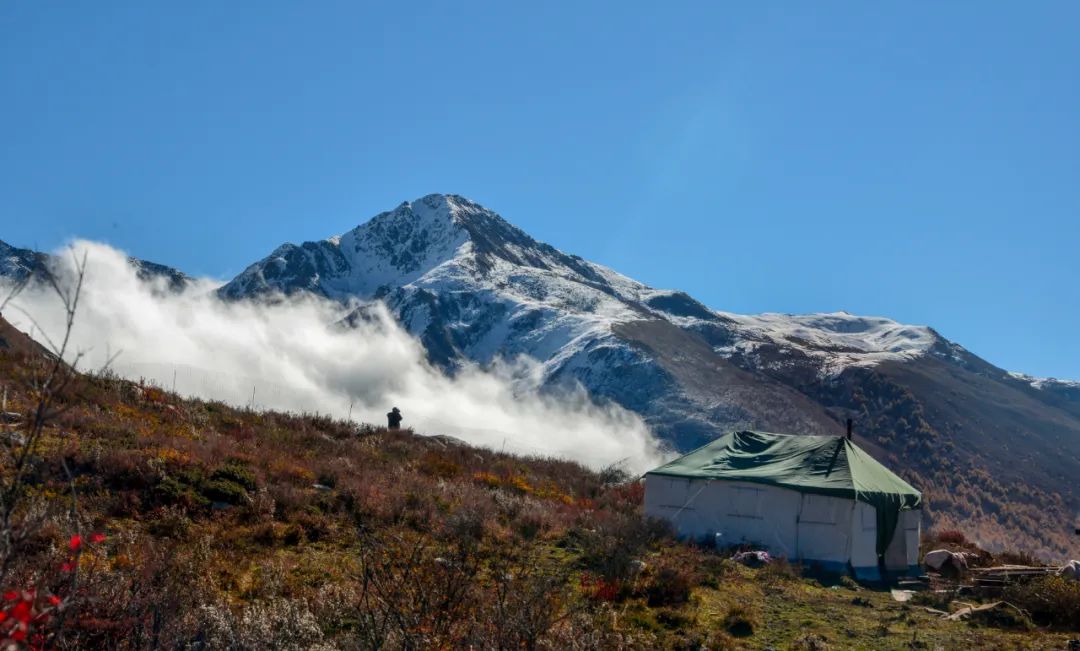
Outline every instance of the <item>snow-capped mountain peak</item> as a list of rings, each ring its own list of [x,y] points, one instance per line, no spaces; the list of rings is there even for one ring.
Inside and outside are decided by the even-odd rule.
[[[609,334],[614,324],[660,318],[682,329],[711,335],[714,352],[724,357],[751,358],[763,349],[796,351],[821,361],[821,372],[831,376],[852,365],[869,365],[921,356],[943,340],[928,327],[903,325],[887,318],[857,316],[844,312],[802,315],[777,314],[741,315],[713,311],[681,292],[654,289],[604,267],[564,253],[534,239],[492,211],[459,195],[430,194],[382,213],[342,235],[317,242],[283,245],[220,290],[228,298],[248,297],[268,292],[312,291],[338,300],[384,298],[395,307],[406,326],[420,337],[434,323],[442,321],[431,310],[457,313],[461,305],[434,307],[437,298],[476,303],[476,307],[447,326],[453,345],[447,353],[485,361],[495,354],[529,354],[542,359],[586,333],[595,340]],[[557,330],[562,338],[535,345],[537,336]],[[545,326],[528,329],[522,324],[542,322]]]
[[[488,209],[458,195],[431,194],[379,214],[348,232],[322,241],[282,245],[265,259],[251,266],[221,291],[224,297],[237,298],[277,291],[288,293],[305,289],[338,299],[355,296],[363,298],[380,297],[393,288],[405,286],[448,265],[455,268],[442,270],[446,275],[464,271],[471,275],[488,275],[499,265],[548,271],[601,285],[606,281],[593,266],[574,256],[568,256],[548,245],[538,242]]]

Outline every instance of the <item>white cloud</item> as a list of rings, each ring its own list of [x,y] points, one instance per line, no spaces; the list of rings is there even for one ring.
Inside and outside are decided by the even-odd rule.
[[[256,408],[316,412],[344,419],[351,409],[353,419],[382,424],[391,405],[401,407],[406,424],[425,434],[450,434],[474,444],[510,451],[568,457],[596,467],[626,459],[629,468],[639,472],[660,460],[657,442],[638,416],[616,405],[596,405],[582,389],[552,396],[538,391],[539,363],[525,359],[501,362],[488,369],[468,368],[451,378],[426,362],[421,344],[402,329],[381,305],[371,306],[372,320],[350,329],[334,326],[349,309],[335,303],[311,297],[286,298],[274,304],[224,303],[211,293],[220,283],[202,278],[181,294],[164,291],[164,282],[140,282],[124,253],[99,243],[78,240],[72,244],[76,259],[85,254],[89,263],[73,334],[73,348],[84,352],[83,368],[98,368],[119,351],[113,369],[131,379],[145,378],[186,395],[222,400],[242,407],[253,402]],[[27,313],[52,337],[62,332],[64,314],[55,295],[47,288],[30,286],[14,302],[23,311],[7,309],[8,320],[34,335]],[[73,271],[73,255],[64,250],[57,256],[66,272]]]

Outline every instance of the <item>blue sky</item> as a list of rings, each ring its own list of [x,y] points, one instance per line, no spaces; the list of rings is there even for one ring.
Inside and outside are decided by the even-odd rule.
[[[76,235],[110,242],[138,256],[225,279],[282,243],[339,234],[381,211],[430,192],[458,192],[494,209],[534,236],[654,285],[684,289],[713,308],[739,312],[844,310],[930,325],[1001,367],[1080,380],[1080,40],[1076,36],[1080,5],[1068,2],[822,3],[618,3],[104,2],[49,3],[9,0],[0,5],[0,240],[49,249]]]

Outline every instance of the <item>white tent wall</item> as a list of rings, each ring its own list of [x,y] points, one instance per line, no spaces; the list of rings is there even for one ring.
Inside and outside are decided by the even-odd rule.
[[[850,499],[803,493],[796,493],[800,498],[800,508],[798,516],[798,531],[797,554],[791,558],[820,565],[822,569],[833,572],[846,573],[852,550],[851,534],[856,502]]]
[[[885,555],[885,568],[890,572],[917,574],[919,570],[919,553],[921,514],[921,510],[901,511],[896,531]]]
[[[885,567],[888,572],[900,574],[918,574],[921,510],[900,511],[896,530],[885,554]],[[874,507],[858,501],[852,536],[853,540],[852,565],[857,578],[868,580],[877,580],[881,578],[876,555],[876,512]]]
[[[717,481],[654,475],[645,475],[645,515],[669,520],[679,537],[712,542],[717,533],[722,534],[721,545],[752,543],[761,545],[773,553],[791,558],[795,557],[797,538],[796,518],[799,511],[800,496],[797,492],[773,486],[745,482]]]
[[[851,540],[852,544],[851,559],[852,568],[857,579],[875,581],[881,579],[876,548],[877,528],[876,509],[872,506],[863,502],[854,502],[855,506],[851,529]]]
[[[722,546],[749,543],[760,545],[772,554],[819,565],[825,570],[844,574],[850,564],[859,579],[875,580],[880,578],[876,548],[876,512],[873,506],[854,500],[800,492],[775,486],[745,482],[685,478],[648,474],[645,478],[645,515],[670,520],[678,537],[712,542],[719,533]],[[920,511],[901,512],[896,534],[886,556],[887,568],[893,571],[907,571],[917,564]]]

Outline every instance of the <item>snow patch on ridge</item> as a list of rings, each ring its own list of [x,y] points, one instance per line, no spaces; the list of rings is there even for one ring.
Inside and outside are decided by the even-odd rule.
[[[1026,383],[1036,389],[1041,390],[1051,388],[1080,389],[1080,381],[1061,380],[1056,378],[1043,378],[1017,372],[1008,372],[1009,376]]]
[[[741,336],[731,352],[753,350],[763,343],[771,343],[782,349],[796,349],[810,356],[823,359],[822,375],[835,375],[852,366],[873,366],[886,361],[900,361],[913,359],[926,354],[940,339],[929,327],[905,325],[884,317],[862,317],[843,312],[798,315],[770,313],[755,315],[720,314],[738,325]]]

